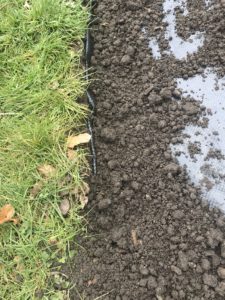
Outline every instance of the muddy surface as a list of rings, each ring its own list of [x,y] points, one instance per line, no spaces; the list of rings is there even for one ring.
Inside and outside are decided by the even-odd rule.
[[[202,151],[201,144],[186,139],[185,132],[190,126],[204,128],[210,124],[210,116],[214,113],[189,91],[189,97],[181,85],[183,79],[188,84],[190,79],[203,74],[210,67],[219,79],[225,75],[225,1],[214,3],[201,0],[179,1],[177,6],[172,5],[173,15],[165,10],[165,5],[175,1],[161,0],[150,1],[144,0],[129,1],[115,0],[98,0],[94,12],[97,17],[92,27],[92,34],[94,41],[94,51],[91,60],[96,80],[91,88],[96,100],[96,115],[94,122],[97,158],[97,175],[91,179],[92,190],[87,209],[89,228],[88,237],[79,241],[82,247],[71,267],[71,276],[75,286],[70,299],[140,300],[199,299],[225,299],[225,217],[218,207],[210,205],[207,198],[202,195],[201,183],[210,190],[214,187],[207,176],[196,181],[190,179],[192,174],[179,160],[178,145],[186,145],[189,157],[194,158]],[[212,146],[203,159],[225,160],[222,152]],[[197,38],[199,43],[197,49],[190,46],[190,37]],[[169,16],[175,22],[176,28],[168,23]],[[187,43],[187,47],[183,47],[182,39]],[[174,49],[172,43],[173,39],[177,43]],[[168,36],[171,29],[173,37]]]

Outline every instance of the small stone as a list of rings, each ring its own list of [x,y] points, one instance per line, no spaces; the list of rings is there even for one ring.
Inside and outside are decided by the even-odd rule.
[[[165,88],[160,91],[160,96],[165,100],[170,100],[172,96],[171,90],[167,89],[169,88]]]
[[[141,266],[140,269],[140,273],[144,276],[148,276],[149,275],[149,271],[145,266]]]
[[[149,279],[141,279],[139,283],[139,286],[144,287],[146,287],[148,280]]]
[[[173,265],[171,266],[171,270],[175,273],[180,276],[181,274],[182,276],[182,271],[177,267]]]
[[[216,288],[216,291],[219,295],[224,296],[225,296],[225,282],[223,281],[221,282],[220,282]]]
[[[60,208],[59,206],[61,212],[63,216],[67,216],[69,212],[70,208],[70,203],[68,199],[63,199],[60,204]]]
[[[188,115],[194,115],[198,113],[199,112],[199,108],[194,104],[192,102],[188,102],[184,104],[183,108],[184,110],[187,114]]]
[[[147,285],[148,289],[151,289],[149,290],[156,288],[157,288],[158,285],[156,280],[155,277],[151,276],[148,278],[148,282]]]
[[[165,120],[161,120],[160,122],[159,120],[158,127],[160,129],[165,128],[167,124]]]
[[[203,276],[203,280],[204,284],[210,287],[211,287],[215,288],[217,285],[217,280],[216,276],[208,274],[209,273],[205,273]]]
[[[101,137],[107,142],[114,142],[116,139],[116,135],[114,130],[110,128],[106,128],[102,129],[101,133]]]
[[[224,259],[225,257],[225,241],[223,241],[223,243],[221,245],[221,255]]]
[[[186,271],[188,267],[188,259],[184,252],[180,251],[178,255],[179,257],[179,263],[182,270]]]
[[[135,51],[134,47],[130,46],[128,46],[127,50],[127,54],[131,56],[134,55]]]
[[[109,199],[103,199],[99,201],[98,205],[98,209],[100,210],[104,210],[108,208],[111,204],[111,200]]]
[[[139,183],[134,181],[131,183],[131,187],[136,191],[139,190]]]
[[[151,93],[148,98],[149,103],[151,106],[156,105],[158,105],[162,103],[162,98],[160,96],[155,93]]]
[[[173,212],[173,217],[176,219],[182,219],[184,217],[184,213],[180,210],[177,210]]]
[[[180,170],[180,166],[175,163],[171,163],[167,165],[164,169],[165,172],[167,173],[171,173],[172,175],[176,175],[180,173],[181,169]]]
[[[124,55],[121,60],[121,63],[125,64],[129,64],[131,61],[131,57],[128,55]]]
[[[117,161],[113,160],[112,160],[108,162],[108,166],[110,170],[112,170],[116,168],[117,166]]]
[[[181,92],[179,90],[175,89],[172,93],[172,94],[175,98],[180,99],[181,97]]]
[[[203,270],[207,271],[210,270],[211,266],[210,265],[210,261],[206,259],[202,259],[202,264],[201,265]]]
[[[219,267],[217,271],[219,277],[223,279],[225,279],[225,268]]]

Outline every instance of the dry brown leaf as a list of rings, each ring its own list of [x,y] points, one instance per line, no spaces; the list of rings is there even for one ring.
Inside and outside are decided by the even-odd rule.
[[[56,169],[51,165],[47,164],[44,164],[42,165],[37,168],[39,173],[44,176],[44,177],[49,178],[53,177],[56,173]]]
[[[19,220],[17,219],[13,219],[14,213],[15,215],[15,210],[13,206],[11,204],[7,204],[3,206],[0,210],[0,224],[2,224],[6,222],[12,221],[15,223],[13,224],[18,224]]]
[[[84,195],[81,194],[80,197],[79,197],[82,208],[86,208],[85,207],[88,203],[88,197]]]
[[[67,154],[68,159],[72,161],[76,159],[77,157],[77,152],[71,149],[68,149]]]
[[[67,142],[67,147],[72,149],[76,146],[82,144],[88,143],[90,141],[91,137],[91,135],[87,133],[82,133],[84,134],[80,134],[76,136],[72,136],[74,135],[68,137]]]
[[[35,183],[33,187],[30,192],[30,194],[31,198],[35,198],[39,193],[41,190],[43,186],[43,182],[42,181],[38,181],[40,182]]]

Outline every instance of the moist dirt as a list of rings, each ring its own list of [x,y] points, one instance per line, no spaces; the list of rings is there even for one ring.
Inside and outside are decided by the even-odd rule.
[[[74,285],[70,298],[75,300],[82,299],[127,300],[214,299],[225,299],[225,216],[219,209],[211,207],[201,195],[201,191],[191,184],[185,169],[181,168],[171,154],[171,144],[182,143],[182,131],[187,124],[198,124],[200,118],[205,112],[205,108],[198,102],[184,99],[176,85],[176,78],[187,78],[203,73],[206,67],[213,67],[220,76],[225,76],[225,9],[223,1],[215,3],[212,10],[207,8],[203,0],[187,1],[188,15],[182,15],[179,9],[175,12],[177,17],[177,34],[184,39],[197,31],[205,34],[204,46],[181,61],[163,51],[168,49],[169,41],[165,39],[166,24],[164,22],[163,0],[152,1],[142,0],[131,1],[113,0],[98,0],[94,10],[96,18],[92,25],[91,35],[95,44],[91,60],[95,81],[91,86],[96,102],[96,114],[94,118],[94,129],[97,159],[97,175],[91,178],[91,193],[86,211],[88,224],[88,237],[80,239],[79,253],[68,269]],[[155,59],[149,47],[148,36],[156,37],[162,53],[161,59]],[[198,149],[190,145],[190,152],[194,155]]]

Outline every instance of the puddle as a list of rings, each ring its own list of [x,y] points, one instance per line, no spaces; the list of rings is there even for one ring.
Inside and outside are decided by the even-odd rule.
[[[189,37],[187,40],[183,40],[182,38],[178,36],[176,29],[176,8],[178,7],[183,10],[182,14],[187,17],[188,13],[187,6],[187,1],[183,0],[165,0],[163,5],[163,9],[165,14],[163,21],[168,24],[166,30],[165,37],[169,42],[170,50],[165,52],[168,54],[173,54],[176,58],[181,60],[186,58],[188,54],[192,54],[198,51],[199,48],[203,46],[204,42],[204,37],[201,32],[197,32]]]
[[[225,212],[225,77],[219,80],[216,74],[212,69],[207,68],[203,75],[197,75],[187,80],[181,79],[177,79],[177,85],[180,90],[182,90],[184,97],[190,97],[202,103],[206,108],[206,116],[202,116],[200,121],[203,121],[203,118],[207,118],[208,124],[206,128],[194,125],[188,125],[183,132],[184,138],[183,144],[171,145],[172,151],[181,165],[185,166],[192,182],[196,185],[201,187],[204,196],[209,200],[211,204],[219,207]]]

